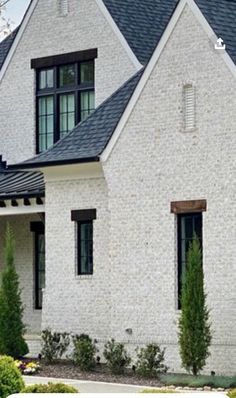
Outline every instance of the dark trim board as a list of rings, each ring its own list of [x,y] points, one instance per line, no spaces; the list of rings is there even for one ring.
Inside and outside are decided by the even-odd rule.
[[[89,49],[89,50],[73,52],[69,53],[51,56],[33,59],[31,61],[31,69],[45,68],[73,63],[77,62],[81,62],[93,60],[93,59],[97,58],[98,54],[98,53],[97,49]]]
[[[204,200],[199,200],[181,201],[171,202],[171,213],[178,214],[190,213],[199,212],[206,212],[207,210],[207,202],[204,198]]]
[[[91,221],[96,219],[97,218],[96,209],[87,209],[85,210],[72,210],[71,213],[71,221],[79,221],[77,222],[86,221]]]

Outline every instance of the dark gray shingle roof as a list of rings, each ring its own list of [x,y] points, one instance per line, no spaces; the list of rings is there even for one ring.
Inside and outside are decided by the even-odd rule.
[[[18,27],[8,36],[0,43],[0,70],[8,53],[13,43],[17,33],[19,29],[19,27]]]
[[[143,69],[137,73],[110,97],[104,102],[84,121],[78,125],[65,137],[59,141],[51,148],[35,157],[24,162],[18,165],[13,165],[9,167],[13,168],[19,167],[22,168],[38,167],[48,165],[90,161],[98,160],[99,155],[101,154],[108,143],[126,107],[143,73]]]
[[[142,64],[146,64],[151,56],[161,37],[176,7],[178,0],[102,0],[135,54]],[[236,64],[236,0],[195,0],[204,15],[217,35],[223,38],[227,46],[227,51]],[[17,33],[18,28],[0,44],[0,70]]]
[[[158,43],[175,9],[178,0],[103,0],[103,1],[123,35],[126,39],[134,53],[142,64],[146,64]]]
[[[195,0],[198,6],[217,36],[222,38],[226,45],[226,50],[236,65],[236,0]]]

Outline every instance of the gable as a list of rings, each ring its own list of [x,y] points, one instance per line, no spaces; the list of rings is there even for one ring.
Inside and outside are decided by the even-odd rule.
[[[212,42],[190,7],[186,4],[173,28],[172,32],[163,46],[162,51],[158,53],[158,48],[143,75],[124,114],[111,140],[101,157],[104,167],[113,172],[115,168],[119,168],[120,175],[129,174],[129,168],[133,167],[137,177],[148,170],[163,176],[162,169],[166,172],[166,182],[168,172],[178,176],[188,172],[190,163],[201,174],[209,156],[214,164],[221,162],[220,155],[226,160],[230,153],[230,159],[234,156],[236,124],[236,96],[236,81],[223,57],[215,50]],[[196,92],[196,128],[188,133],[184,130],[183,101],[183,87],[188,84],[193,84]],[[135,181],[135,176],[126,176],[129,181]],[[219,148],[224,148],[224,155],[220,153]]]

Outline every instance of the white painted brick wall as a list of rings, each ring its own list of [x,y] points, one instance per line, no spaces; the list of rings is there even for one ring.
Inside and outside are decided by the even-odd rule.
[[[41,310],[34,310],[34,236],[30,229],[30,222],[35,221],[41,221],[37,215],[21,215],[19,216],[2,216],[0,224],[0,234],[1,238],[0,243],[0,272],[4,266],[4,240],[6,227],[6,223],[9,222],[13,231],[15,240],[15,264],[16,270],[19,276],[20,286],[22,290],[21,296],[24,307],[24,322],[27,329],[27,333],[33,333],[40,332],[41,324]]]
[[[134,330],[130,340],[130,348],[138,343],[155,341],[167,347],[167,364],[171,370],[180,370],[177,342],[176,275],[177,262],[176,225],[175,215],[170,214],[170,202],[177,200],[207,199],[208,209],[203,216],[203,245],[205,280],[214,336],[211,356],[206,371],[213,370],[220,373],[235,373],[236,363],[236,295],[233,283],[236,276],[235,260],[236,256],[235,154],[236,148],[236,82],[189,9],[185,10],[137,104],[105,168],[105,175],[109,190],[109,207],[111,218],[111,246],[110,257],[112,262],[111,285],[112,298],[111,335],[120,340],[127,340],[124,330],[127,326]],[[197,130],[191,133],[183,133],[183,85],[191,81],[196,85],[197,109]]]
[[[60,181],[53,183],[47,183],[46,194],[46,234],[47,250],[46,261],[47,265],[46,282],[46,287],[44,295],[42,328],[50,327],[54,330],[78,333],[88,333],[93,337],[105,338],[109,335],[110,321],[110,300],[109,279],[110,275],[108,243],[109,235],[109,216],[107,202],[107,190],[104,178],[76,181]],[[97,218],[94,222],[94,272],[92,276],[84,276],[80,277],[76,275],[76,223],[71,221],[71,210],[88,209],[97,208]]]
[[[101,341],[113,337],[125,343],[132,354],[137,345],[155,342],[167,347],[166,362],[171,371],[181,371],[177,340],[176,279],[177,258],[176,239],[176,218],[170,211],[170,202],[177,200],[207,199],[208,209],[203,218],[204,271],[214,338],[209,361],[206,371],[214,370],[218,373],[235,373],[236,363],[236,297],[233,282],[236,275],[235,261],[236,255],[235,201],[236,99],[236,82],[218,54],[214,52],[212,44],[189,10],[185,10],[137,104],[109,160],[104,167],[106,182],[102,179],[53,182],[46,184],[47,277],[43,317],[43,327],[50,326],[56,330],[88,333]],[[95,271],[93,276],[82,280],[75,277],[75,230],[70,218],[71,209],[97,208],[98,218],[94,223],[94,253]],[[191,133],[183,133],[182,86],[190,81],[196,85],[197,107],[197,130]],[[134,334],[127,336],[125,328],[132,328]]]
[[[57,7],[57,0],[39,0],[35,10],[24,33],[4,78],[0,85],[0,154],[10,163],[18,162],[31,157],[35,154],[35,78],[34,71],[30,69],[30,59],[95,48],[99,48],[95,66],[95,78],[96,104],[99,104],[110,95],[136,71],[134,67],[116,35],[97,6],[94,0],[69,0],[69,14],[65,17],[58,16]]]

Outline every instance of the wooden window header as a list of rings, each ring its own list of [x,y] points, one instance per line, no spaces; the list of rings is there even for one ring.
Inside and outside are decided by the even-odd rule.
[[[89,209],[85,210],[72,210],[71,213],[71,221],[75,221],[79,222],[86,221],[91,221],[96,219],[97,217],[96,213],[96,209]]]
[[[52,67],[60,65],[64,65],[74,63],[88,61],[93,60],[98,57],[97,56],[97,49],[91,49],[89,50],[81,51],[63,54],[33,59],[31,61],[31,69],[38,69]]]
[[[205,212],[207,209],[207,201],[205,200],[191,200],[189,201],[181,201],[171,202],[171,213],[178,214],[190,213],[199,212]]]

